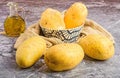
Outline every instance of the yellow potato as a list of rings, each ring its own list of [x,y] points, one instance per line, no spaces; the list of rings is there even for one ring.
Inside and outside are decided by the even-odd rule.
[[[64,18],[65,24],[67,29],[72,28],[74,28],[80,26],[85,23],[86,18],[88,13],[88,11],[85,5],[81,3],[77,2],[75,3],[71,6],[70,7],[65,13]]]
[[[62,16],[60,12],[56,10],[49,8],[43,12],[41,16],[40,23],[41,26],[45,28],[56,30],[65,29],[65,24]]]
[[[106,37],[102,35],[96,34],[90,34],[90,35],[83,37],[85,38],[80,39],[78,43],[81,45],[84,50],[85,54],[92,58],[99,60],[106,60],[110,58],[114,55],[114,46],[112,42],[113,41],[111,41]]]
[[[31,66],[37,61],[38,61],[45,51],[46,49],[46,44],[45,40],[38,36],[33,36],[35,37],[32,37],[24,41],[18,48],[16,52],[16,63],[17,63],[19,67],[24,68],[30,67]]]
[[[53,46],[47,50],[47,51],[44,56],[44,59],[46,64],[51,70],[56,71],[62,71],[71,69],[77,66],[82,60],[84,56],[84,53],[82,48],[78,44],[72,43],[63,43],[61,44],[60,44]]]

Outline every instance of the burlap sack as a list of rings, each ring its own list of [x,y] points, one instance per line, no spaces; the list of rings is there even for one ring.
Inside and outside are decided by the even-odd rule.
[[[44,39],[45,39],[47,44],[47,48],[48,48],[54,45],[58,44],[63,43],[60,39],[54,38],[47,38],[43,36],[42,32],[38,23],[36,23],[28,27],[24,33],[20,35],[21,36],[17,38],[19,39],[17,39],[15,44],[14,47],[16,50],[22,42],[27,39],[33,36],[40,36]],[[82,38],[87,35],[90,34],[96,34],[94,33],[99,34],[100,34],[105,36],[110,39],[113,43],[114,45],[115,42],[113,36],[105,29],[100,25],[95,22],[91,20],[87,19],[82,30],[80,34],[80,36],[78,40],[81,38]]]

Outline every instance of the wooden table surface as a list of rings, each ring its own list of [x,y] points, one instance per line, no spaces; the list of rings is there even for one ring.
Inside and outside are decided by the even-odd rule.
[[[115,45],[115,55],[110,59],[106,61],[97,61],[92,59],[88,57],[85,57],[83,61],[75,68],[71,70],[62,72],[53,72],[48,69],[43,60],[44,59],[39,60],[35,65],[30,68],[26,69],[20,69],[17,65],[15,61],[15,51],[13,47],[14,44],[17,38],[7,37],[3,35],[0,35],[0,78],[120,78],[120,0],[82,0],[83,4],[84,2],[88,8],[89,12],[88,18],[93,20],[100,24],[106,29],[113,35],[116,42]],[[62,11],[66,9],[73,3],[81,0],[24,0],[11,0],[12,1],[18,2],[20,6],[22,6],[26,9],[25,14],[26,21],[27,27],[32,24],[36,23],[40,18],[41,13],[46,9],[50,7],[56,9],[57,9],[62,12]],[[7,6],[6,5],[10,0],[4,0],[0,0],[0,31],[4,30],[3,29],[3,24],[5,19],[9,13],[9,10]]]

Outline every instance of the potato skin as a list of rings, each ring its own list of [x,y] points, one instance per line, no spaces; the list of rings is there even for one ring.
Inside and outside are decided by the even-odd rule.
[[[69,10],[66,10],[64,17],[65,24],[67,29],[72,28],[74,28],[80,26],[85,23],[86,18],[88,14],[88,11],[85,5],[79,2],[74,3],[72,6],[69,6],[71,7],[67,9]]]
[[[34,36],[36,37],[32,37],[24,41],[18,48],[16,52],[16,63],[17,63],[19,67],[23,68],[27,68],[31,66],[37,61],[38,61],[43,54],[46,49],[46,44],[45,40],[38,36]]]
[[[84,50],[85,54],[94,59],[101,60],[106,60],[110,58],[114,55],[114,46],[112,42],[113,41],[111,41],[106,37],[102,35],[98,34],[91,34],[87,36],[85,36],[85,37],[80,39],[78,43],[81,45]]]
[[[60,44],[53,46],[47,50],[44,56],[44,59],[46,64],[51,70],[56,71],[60,71],[69,70],[75,67],[83,60],[84,54],[83,49],[78,44],[72,43],[62,43],[64,44]]]
[[[64,20],[61,13],[58,11],[54,9],[49,8],[47,9],[42,13],[41,18],[39,24],[40,22],[41,27],[55,30],[65,29],[65,25]]]

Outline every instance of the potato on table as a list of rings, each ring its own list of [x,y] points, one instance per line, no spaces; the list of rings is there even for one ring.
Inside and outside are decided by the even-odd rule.
[[[114,46],[112,42],[113,41],[111,41],[105,36],[98,34],[91,34],[89,35],[88,35],[84,37],[79,40],[79,44],[81,45],[84,50],[85,54],[92,58],[99,60],[106,60],[110,58],[114,55]]]
[[[36,36],[32,37],[24,41],[18,48],[16,52],[16,63],[17,63],[19,67],[23,68],[27,68],[31,66],[37,62],[44,53],[46,50],[46,43],[44,39],[43,39],[39,36]]]
[[[75,67],[82,61],[84,57],[84,53],[82,48],[78,44],[72,43],[64,43],[60,44],[53,46],[47,50],[44,56],[45,62],[46,64],[51,70],[56,71],[60,71],[69,70]]]

